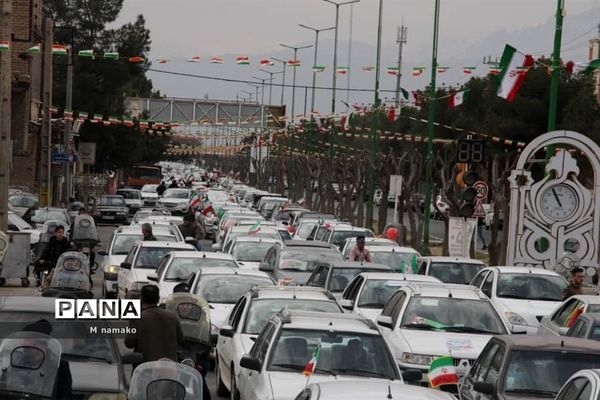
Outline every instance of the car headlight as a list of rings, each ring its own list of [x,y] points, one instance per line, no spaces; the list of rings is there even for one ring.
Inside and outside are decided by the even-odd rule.
[[[89,399],[87,400],[127,400],[127,396],[125,394],[119,393],[96,393],[87,398]]]
[[[433,356],[429,355],[418,354],[412,353],[402,353],[401,361],[407,363],[411,364],[426,365],[430,365],[433,359]]]
[[[118,271],[119,266],[115,265],[110,265],[107,272],[112,273],[117,273]]]
[[[506,312],[505,314],[509,322],[514,325],[528,325],[524,318],[518,314],[516,313],[510,312]]]
[[[150,283],[148,282],[133,282],[132,286],[132,290],[135,291],[141,291],[142,287],[147,285]]]

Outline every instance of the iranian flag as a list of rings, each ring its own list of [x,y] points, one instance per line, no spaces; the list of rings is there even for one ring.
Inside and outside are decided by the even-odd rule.
[[[274,62],[268,59],[264,59],[260,60],[260,65],[263,66],[273,66],[274,64]]]
[[[52,49],[52,54],[55,55],[66,55],[67,53],[67,49],[65,45],[55,44],[53,44]]]
[[[103,58],[109,60],[117,60],[119,57],[119,53],[117,52],[106,52],[103,54]]]
[[[193,56],[192,58],[187,61],[190,62],[199,63],[200,61],[200,56]]]
[[[293,67],[299,67],[301,65],[300,60],[295,60],[296,59],[292,60],[288,60],[288,66]]]
[[[449,67],[441,66],[437,68],[437,73],[440,74],[447,72],[450,68]]]
[[[93,49],[89,49],[87,50],[81,50],[78,52],[78,56],[80,57],[93,58],[94,56],[94,51]]]
[[[363,66],[362,69],[363,71],[370,72],[374,70],[375,68],[372,66]]]
[[[248,65],[250,64],[249,57],[246,56],[236,57],[236,63],[239,65]]]
[[[596,59],[591,61],[583,62],[579,62],[575,64],[575,70],[578,72],[585,73],[583,74],[588,74],[595,70],[595,69],[600,68],[600,59]]]
[[[426,68],[424,67],[414,67],[412,73],[413,76],[418,76],[422,75]]]
[[[458,385],[458,378],[452,357],[440,357],[435,359],[431,363],[428,374],[428,377],[431,387],[435,388],[439,387],[443,385]]]
[[[36,44],[28,49],[27,52],[32,54],[35,53],[40,53],[41,49],[41,45],[40,44]]]
[[[144,58],[139,56],[133,56],[135,57],[131,57],[128,59],[129,63],[140,63],[144,61]]]
[[[124,117],[123,124],[127,127],[133,127],[134,125],[134,123],[132,119],[130,118]]]
[[[534,61],[533,57],[519,53],[516,49],[509,45],[506,45],[500,64],[501,71],[499,77],[499,83],[497,91],[497,95],[505,99],[509,102],[512,102],[515,98],[521,87],[527,74],[519,72],[519,69],[523,67],[529,67],[533,65]]]
[[[201,201],[201,197],[199,193],[197,192],[195,192],[191,200],[189,207],[192,209],[194,209],[200,205]]]
[[[337,73],[343,75],[347,74],[349,71],[349,67],[343,66],[339,67],[337,67]]]
[[[222,64],[224,63],[224,59],[221,57],[211,57],[209,60],[210,63],[217,64]]]
[[[450,96],[448,101],[448,105],[450,108],[454,108],[458,106],[462,105],[465,99],[466,93],[465,91],[460,91],[455,93]]]
[[[303,372],[304,376],[309,376],[313,374],[314,374],[320,354],[320,346],[318,346],[314,353],[313,353],[311,358],[306,365]]]
[[[165,64],[169,62],[169,60],[167,59],[158,59],[158,63],[161,64]]]
[[[79,112],[78,115],[78,120],[83,122],[83,121],[87,120],[88,116],[88,114],[84,112]]]
[[[564,327],[571,328],[574,324],[579,316],[583,313],[584,309],[583,305],[581,305],[573,310],[567,317],[563,325]]]
[[[387,69],[387,73],[388,75],[397,76],[400,74],[400,70],[399,67],[388,67]]]
[[[325,70],[325,66],[321,65],[315,65],[312,67],[312,71],[317,73],[322,72]]]
[[[390,108],[389,106],[387,113],[388,121],[391,123],[393,123],[397,121],[400,115],[400,112],[395,107],[391,106]]]
[[[58,108],[53,106],[50,106],[49,109],[50,114],[52,114],[53,115],[58,113]]]
[[[463,73],[469,75],[470,75],[475,71],[477,67],[473,66],[467,66],[463,67]]]
[[[494,66],[491,66],[488,73],[491,75],[499,75],[502,71],[502,69],[498,67]]]
[[[10,49],[10,42],[8,41],[0,41],[0,51],[2,52],[9,51]]]
[[[74,120],[73,119],[73,111],[69,110],[64,110],[63,112],[63,116],[65,120],[70,121]]]
[[[254,235],[261,231],[261,223],[262,222],[258,221],[256,223],[249,228],[248,234],[250,235]]]
[[[92,119],[92,122],[95,123],[99,123],[103,121],[103,116],[101,115],[94,115]]]

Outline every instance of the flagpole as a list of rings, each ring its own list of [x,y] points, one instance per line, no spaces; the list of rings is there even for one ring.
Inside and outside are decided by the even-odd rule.
[[[550,93],[550,97],[548,117],[548,132],[556,130],[557,109],[559,84],[560,80],[560,57],[562,36],[564,12],[564,0],[557,0],[556,20],[554,42],[554,47],[552,57],[552,71]],[[554,146],[547,146],[546,159],[547,160],[554,154]]]
[[[440,0],[435,0],[434,25],[431,74],[430,93],[428,104],[429,109],[428,122],[427,164],[424,208],[423,245],[423,255],[430,255],[429,242],[429,236],[431,212],[432,184],[433,176],[432,177],[433,163],[433,143],[434,129],[435,109],[437,62],[438,41],[439,27]]]

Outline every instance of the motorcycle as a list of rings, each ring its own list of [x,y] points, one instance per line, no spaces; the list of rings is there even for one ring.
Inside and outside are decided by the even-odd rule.
[[[166,359],[162,359],[157,361],[148,362],[141,364],[134,370],[127,398],[133,400],[202,400],[202,377],[194,368]]]
[[[93,298],[93,294],[91,290],[90,268],[87,256],[79,252],[71,251],[62,254],[57,261],[49,287],[42,289],[42,297],[48,297],[82,299],[89,299]]]
[[[83,214],[75,217],[71,230],[71,242],[73,242],[76,248],[79,250],[89,258],[90,269],[92,274],[97,270],[98,265],[95,261],[95,253],[94,249],[98,245],[100,241],[96,226],[93,217],[89,215]]]
[[[0,398],[7,400],[28,399],[38,400],[55,398],[62,347],[58,340],[49,336],[36,332],[30,332],[20,331],[7,336],[0,344]]]

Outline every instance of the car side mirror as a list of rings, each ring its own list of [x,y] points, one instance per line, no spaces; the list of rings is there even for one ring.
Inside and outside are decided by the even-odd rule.
[[[422,378],[422,372],[418,370],[414,369],[408,369],[402,372],[402,377],[405,383],[406,382],[417,382],[421,380]]]
[[[131,263],[126,263],[124,262],[120,264],[120,268],[126,269],[130,270],[132,267]]]
[[[339,305],[344,309],[350,311],[352,311],[354,307],[352,300],[348,299],[341,299],[339,300],[338,301]]]
[[[158,282],[158,277],[156,273],[154,272],[150,272],[147,277],[149,281]]]
[[[480,381],[478,381],[473,384],[473,390],[479,393],[485,394],[487,395],[494,396],[495,388],[493,383],[484,382]]]
[[[228,325],[227,325],[220,328],[219,333],[219,335],[225,337],[232,338],[234,334],[234,329],[232,326]]]
[[[560,327],[558,332],[560,336],[566,336],[566,335],[570,328],[568,327]]]
[[[391,329],[393,329],[393,327],[392,320],[390,316],[387,316],[379,315],[376,320],[378,325]]]
[[[261,262],[259,266],[259,270],[265,272],[272,272],[274,271],[274,267],[270,264],[266,262]]]
[[[143,363],[143,357],[141,353],[135,352],[126,352],[128,353],[124,353],[121,357],[121,360],[122,364],[128,364],[137,365]]]
[[[252,358],[246,355],[241,358],[240,363],[240,367],[260,372],[261,368],[261,364],[259,360]]]
[[[104,250],[100,250],[102,251],[98,251],[97,254],[101,256],[108,256],[108,252]]]

